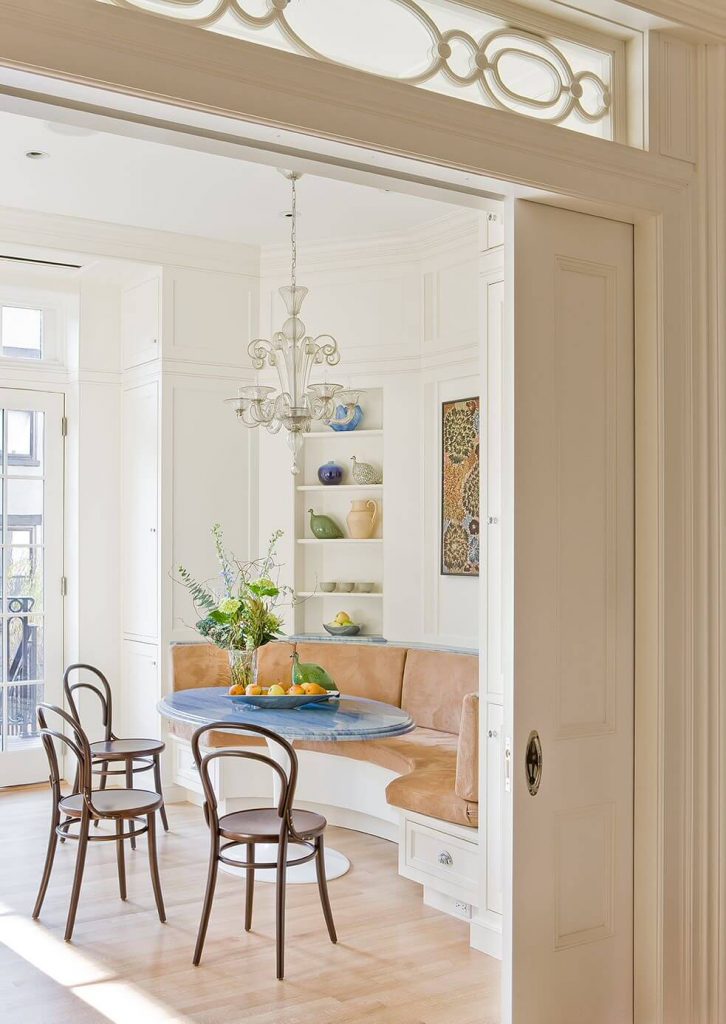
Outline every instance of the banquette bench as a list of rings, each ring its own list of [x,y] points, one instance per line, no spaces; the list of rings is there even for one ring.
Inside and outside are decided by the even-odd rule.
[[[335,680],[344,694],[374,699],[407,709],[417,726],[410,734],[383,740],[325,743],[295,742],[301,761],[300,805],[318,804],[333,824],[352,825],[399,842],[399,866],[401,873],[423,884],[425,900],[446,911],[477,904],[478,879],[478,655],[442,650],[360,642],[297,642],[278,641],[261,648],[258,661],[259,681],[264,684],[289,679],[292,653],[296,649],[301,661],[322,665]],[[229,685],[230,673],[226,652],[204,642],[172,644],[172,683],[174,690]],[[176,782],[194,791],[188,746],[193,728],[172,720],[169,731],[178,748]],[[263,794],[251,791],[250,780],[220,780],[221,796],[231,809]],[[209,734],[209,746],[225,746],[239,743],[239,737],[221,732]]]

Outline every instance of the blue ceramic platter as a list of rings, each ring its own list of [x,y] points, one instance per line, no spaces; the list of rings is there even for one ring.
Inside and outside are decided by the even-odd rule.
[[[226,699],[236,704],[240,704],[255,708],[263,708],[271,710],[286,710],[298,708],[310,704],[326,702],[332,697],[337,698],[341,695],[336,691],[330,691],[325,694],[314,695],[300,694],[271,696],[259,695],[233,695],[225,694]]]

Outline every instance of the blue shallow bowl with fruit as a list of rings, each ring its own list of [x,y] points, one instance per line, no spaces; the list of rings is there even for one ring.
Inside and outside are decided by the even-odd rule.
[[[264,708],[274,710],[289,710],[303,707],[307,705],[326,702],[331,698],[338,698],[340,695],[338,691],[329,691],[323,694],[264,695],[251,695],[243,694],[233,695],[227,694],[227,699],[236,704],[244,705],[253,708]]]

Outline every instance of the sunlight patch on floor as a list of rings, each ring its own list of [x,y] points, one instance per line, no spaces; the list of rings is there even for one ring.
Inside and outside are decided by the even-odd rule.
[[[158,1002],[129,982],[123,980],[87,955],[50,933],[43,925],[18,914],[5,905],[0,904],[0,942],[17,955],[106,1018],[112,1024],[127,1024],[132,1020],[150,1024],[192,1024],[191,1019]]]

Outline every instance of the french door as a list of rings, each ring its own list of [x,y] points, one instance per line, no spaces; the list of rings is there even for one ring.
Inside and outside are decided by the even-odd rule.
[[[513,567],[509,669],[513,683],[505,705],[506,735],[507,891],[505,962],[505,1021],[523,1024],[627,1024],[633,1020],[634,537],[634,420],[633,229],[630,225],[519,200],[512,205],[508,280],[513,318],[507,364],[511,480],[505,524]]]
[[[38,734],[36,708],[39,701],[62,703],[63,598],[61,589],[63,568],[63,455],[62,422],[64,406],[63,395],[0,388],[0,549],[1,553],[0,662],[0,786],[21,785],[47,778],[47,764]]]

